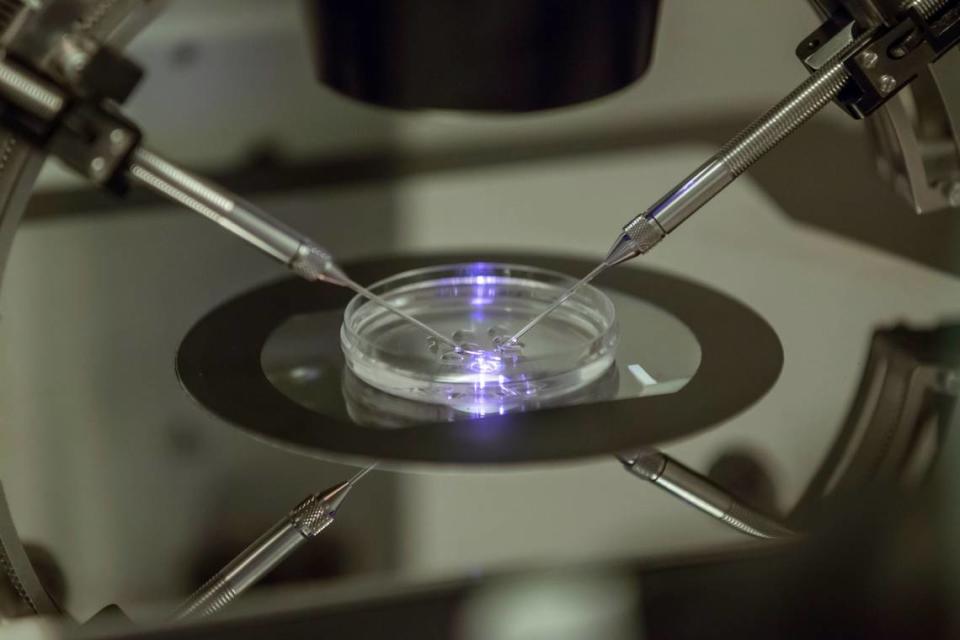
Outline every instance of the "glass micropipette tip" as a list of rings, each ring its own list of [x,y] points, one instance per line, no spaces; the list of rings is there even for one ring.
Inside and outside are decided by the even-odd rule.
[[[348,486],[352,486],[363,477],[375,468],[379,463],[379,461],[376,461],[360,470],[351,477],[346,483]]]
[[[419,320],[396,307],[378,295],[374,293],[347,277],[341,276],[339,279],[348,287],[363,296],[387,310],[422,329],[430,335],[439,340],[455,348],[459,348],[456,342],[440,333]]]
[[[543,311],[532,319],[511,337],[502,344],[505,345],[516,343],[520,338],[550,314],[561,305],[582,287],[589,283],[607,268],[610,266],[607,262],[603,262],[581,279],[569,288]]]

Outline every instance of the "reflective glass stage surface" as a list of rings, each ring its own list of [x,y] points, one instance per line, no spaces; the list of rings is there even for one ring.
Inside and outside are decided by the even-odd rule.
[[[229,299],[198,320],[182,341],[177,358],[177,372],[184,387],[205,407],[230,423],[276,444],[310,455],[402,462],[496,465],[578,459],[631,450],[705,430],[740,412],[766,393],[780,372],[784,356],[778,338],[763,318],[741,303],[717,291],[668,274],[638,269],[611,269],[596,279],[596,289],[582,288],[546,327],[574,338],[564,341],[527,334],[530,359],[499,363],[505,378],[488,379],[458,362],[451,369],[422,333],[413,334],[374,305],[351,303],[352,292],[336,285],[289,279],[260,286]],[[465,364],[490,364],[487,350],[500,334],[511,335],[504,312],[523,325],[575,279],[557,274],[584,274],[596,266],[587,261],[554,256],[487,256],[459,268],[473,256],[433,255],[384,258],[345,265],[348,273],[367,286],[406,272],[384,296],[414,312],[425,296],[428,320],[458,335],[478,357]],[[490,318],[472,305],[488,294],[475,276],[462,275],[498,263],[532,265],[501,274],[504,298],[483,306],[501,309]],[[353,354],[353,375],[347,374],[341,350],[341,325],[347,319],[342,341],[350,352],[366,330],[385,342],[369,341]],[[383,369],[365,365],[387,361],[392,368],[386,384],[376,379]],[[453,314],[445,318],[431,316],[429,306]],[[621,337],[613,353],[615,316]]]
[[[694,333],[678,318],[650,303],[619,291],[603,290],[615,307],[621,334],[612,366],[606,366],[588,383],[556,396],[531,394],[518,399],[512,394],[497,396],[487,393],[472,396],[459,403],[420,402],[384,392],[370,385],[346,368],[338,337],[343,319],[341,309],[292,316],[272,333],[262,350],[262,367],[270,382],[293,401],[317,413],[353,421],[361,425],[391,427],[417,423],[461,420],[498,413],[673,393],[680,390],[695,373],[700,363],[701,351]]]

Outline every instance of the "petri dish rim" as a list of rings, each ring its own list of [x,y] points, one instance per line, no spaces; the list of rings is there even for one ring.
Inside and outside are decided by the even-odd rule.
[[[545,400],[573,392],[597,378],[613,364],[619,337],[615,304],[603,291],[588,285],[577,292],[556,315],[590,328],[582,333],[574,331],[558,345],[553,343],[549,351],[526,353],[520,361],[501,360],[496,376],[500,389],[483,386],[491,379],[485,374],[470,373],[463,364],[443,362],[425,349],[422,356],[407,349],[390,349],[364,330],[390,314],[359,294],[353,297],[345,307],[340,335],[341,348],[347,367],[373,387],[397,396],[469,409],[468,413],[489,411],[489,401],[497,394],[539,393]],[[484,294],[490,297],[483,307],[494,313],[519,313],[518,322],[525,322],[523,306],[548,302],[577,282],[576,278],[554,270],[514,263],[465,262],[419,268],[394,274],[369,286],[370,291],[401,304],[418,304],[416,296],[425,292],[447,292],[440,296],[454,306],[461,301],[465,311],[472,306],[476,286],[493,287]],[[509,409],[510,403],[505,400],[497,409]],[[463,399],[472,392],[477,403]],[[531,317],[538,311],[526,310]],[[479,378],[481,391],[475,390]],[[406,311],[419,315],[407,306]],[[517,297],[518,292],[531,295]]]
[[[488,276],[509,278],[519,280],[524,279],[521,274],[534,274],[556,280],[558,290],[563,290],[576,283],[578,279],[560,272],[533,266],[510,263],[480,262],[482,263],[461,263],[424,267],[401,272],[380,280],[368,286],[368,290],[379,295],[401,293],[416,285],[427,286],[437,280],[428,276],[462,269],[464,274],[455,276],[464,280],[463,285],[471,284],[468,279]],[[360,307],[376,304],[357,293],[350,300],[343,312],[343,322],[341,326],[341,346],[347,339],[353,348],[359,348],[361,352],[367,352],[370,348],[400,356],[406,354],[378,345],[373,345],[370,340],[356,331],[353,321]],[[602,340],[617,329],[615,305],[609,297],[599,289],[588,284],[579,291],[575,297],[587,294],[595,301],[603,305],[599,315],[607,320],[606,325],[599,335],[579,344],[573,343],[569,351],[580,350],[591,344]],[[497,269],[507,272],[501,276],[491,272],[469,274],[468,270],[479,266],[488,269]],[[400,280],[413,280],[408,287],[389,288]],[[538,284],[551,284],[543,280],[529,280]]]

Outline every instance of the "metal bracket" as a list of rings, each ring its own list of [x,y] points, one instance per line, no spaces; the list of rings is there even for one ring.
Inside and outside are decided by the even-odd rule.
[[[923,69],[911,85],[888,102],[867,120],[876,157],[878,171],[913,208],[918,215],[960,206],[960,73],[960,51],[954,49],[935,64]]]
[[[960,40],[960,4],[944,12],[936,19],[929,10],[926,19],[916,6],[905,13],[900,21],[891,25],[874,25],[876,36],[859,51],[853,53],[845,62],[853,81],[838,95],[837,102],[854,117],[863,118],[878,109],[888,100],[922,73],[926,67],[951,50]],[[863,30],[844,11],[832,16],[797,46],[796,54],[808,69],[815,70],[847,43]]]
[[[960,206],[960,58],[955,47],[960,41],[960,3],[932,0],[880,7],[869,0],[846,3],[829,14],[825,22],[797,46],[797,55],[808,69],[813,69],[856,34],[858,26],[850,17],[854,8],[875,7],[874,16],[885,16],[873,25],[875,37],[844,61],[851,79],[837,96],[837,103],[855,118],[866,118],[873,142],[879,172],[910,204],[918,214]]]

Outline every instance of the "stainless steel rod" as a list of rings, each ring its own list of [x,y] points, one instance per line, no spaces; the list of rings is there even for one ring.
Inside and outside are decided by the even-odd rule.
[[[844,64],[847,56],[869,40],[868,32],[849,43],[828,62],[812,74],[791,93],[726,144],[722,149],[669,191],[644,212],[630,220],[618,235],[603,261],[582,282],[603,270],[645,253],[722,191],[755,162],[835,98],[850,76]],[[582,284],[578,283],[516,333],[508,342],[514,342],[562,304]]]
[[[179,620],[208,616],[221,610],[283,561],[306,541],[318,535],[332,524],[339,508],[346,496],[355,484],[376,466],[375,462],[357,473],[347,481],[341,482],[318,494],[310,495],[190,596],[172,615],[172,619]]]
[[[129,168],[130,175],[144,185],[165,196],[208,218],[285,265],[292,266],[301,256],[301,249],[313,244],[307,237],[271,216],[266,212],[219,187],[181,168],[147,149],[140,147],[134,152]]]
[[[664,195],[645,211],[628,222],[608,253],[605,264],[617,264],[648,251],[693,214],[710,201],[760,158],[776,146],[835,98],[851,75],[844,65],[847,57],[868,42],[872,34],[867,32],[854,39],[826,63],[813,73],[783,100],[765,113],[725,145],[722,149]]]
[[[634,475],[654,484],[687,504],[737,530],[754,537],[769,539],[783,539],[796,538],[798,534],[770,518],[745,505],[736,498],[704,476],[690,469],[660,451],[648,448],[630,457],[617,456],[626,469]]]
[[[194,617],[202,617],[215,613],[227,605],[285,559],[308,539],[292,524],[288,518],[284,518],[253,543],[199,589],[173,613],[172,619],[179,620]]]
[[[349,288],[418,327],[437,339],[453,347],[458,347],[454,341],[355,282],[336,264],[331,254],[317,245],[308,237],[227,190],[188,171],[144,148],[134,150],[128,171],[134,179],[163,196],[199,213],[309,280],[321,280]]]

